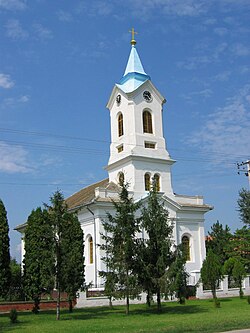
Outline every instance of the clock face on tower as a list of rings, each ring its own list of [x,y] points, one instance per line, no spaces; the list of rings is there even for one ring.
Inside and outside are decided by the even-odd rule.
[[[152,96],[150,92],[148,91],[144,91],[143,94],[143,98],[144,98],[146,102],[151,102],[152,100]]]
[[[121,103],[121,96],[119,93],[116,97],[116,101],[118,105]]]

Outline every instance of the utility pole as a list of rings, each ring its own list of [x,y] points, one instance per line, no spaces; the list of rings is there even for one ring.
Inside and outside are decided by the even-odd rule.
[[[242,174],[241,173],[245,174],[248,177],[249,187],[250,190],[250,160],[247,160],[247,161],[239,163],[237,163],[238,174]]]

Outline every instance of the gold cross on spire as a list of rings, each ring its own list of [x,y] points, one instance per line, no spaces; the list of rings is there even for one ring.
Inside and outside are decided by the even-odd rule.
[[[133,27],[132,30],[128,31],[131,32],[132,35],[131,44],[133,47],[136,43],[135,38],[135,34],[137,34],[139,33],[135,31]]]

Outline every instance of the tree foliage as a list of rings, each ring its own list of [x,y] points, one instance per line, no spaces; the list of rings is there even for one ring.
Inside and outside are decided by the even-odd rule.
[[[34,309],[37,312],[39,308],[39,304],[42,293],[49,292],[55,287],[57,288],[57,319],[60,319],[60,295],[61,291],[67,292],[69,297],[69,307],[72,311],[72,302],[75,297],[78,290],[81,289],[84,283],[84,259],[83,252],[84,248],[83,237],[83,232],[77,217],[74,213],[69,212],[63,196],[61,192],[57,191],[50,199],[51,205],[45,205],[45,209],[38,208],[32,212],[28,219],[25,235],[24,279],[25,293],[33,299],[35,304]]]
[[[220,221],[218,221],[212,225],[210,233],[209,231],[208,233],[210,237],[207,239],[206,243],[206,247],[207,251],[211,249],[220,259],[221,264],[223,265],[225,261],[229,258],[228,253],[228,244],[231,237],[230,228],[226,225],[223,229],[223,225],[218,222]]]
[[[24,293],[23,289],[22,278],[21,265],[17,262],[15,258],[11,258],[10,264],[11,272],[11,277],[9,293],[9,299],[10,301],[15,300],[22,300],[24,297]]]
[[[42,293],[47,293],[51,292],[54,286],[54,263],[55,259],[54,254],[54,249],[53,234],[48,212],[40,207],[32,211],[28,218],[26,231],[25,232],[25,254],[23,263],[24,265],[24,284],[25,294],[34,301],[34,306],[33,310],[36,314],[39,310],[39,305]]]
[[[242,287],[243,279],[246,277],[247,273],[244,265],[241,258],[239,257],[230,257],[225,263],[223,268],[224,274],[226,274],[233,277],[233,278],[236,283],[236,284],[239,289],[239,295],[241,299],[244,295]]]
[[[223,278],[221,262],[220,264],[220,258],[210,249],[207,254],[206,258],[203,262],[203,264],[201,270],[201,277],[202,283],[208,286],[211,290],[214,301],[216,302],[217,297],[216,296],[216,290],[219,283]]]
[[[188,289],[187,282],[189,275],[186,270],[185,265],[186,261],[185,258],[185,254],[183,250],[182,245],[178,245],[180,246],[177,246],[175,251],[174,256],[175,259],[170,266],[166,274],[167,282],[168,280],[168,285],[167,292],[171,294],[176,296],[180,304],[185,304],[185,299],[187,299],[189,295],[188,294]]]
[[[139,204],[134,202],[132,198],[129,196],[128,185],[122,182],[118,202],[112,201],[115,209],[115,215],[107,214],[107,220],[102,222],[105,231],[102,235],[103,243],[100,249],[105,251],[105,255],[102,259],[106,265],[106,270],[100,273],[104,278],[106,282],[105,292],[111,297],[112,296],[126,299],[126,314],[129,314],[129,298],[138,296],[139,292],[137,274],[135,269],[137,257],[137,239],[136,234],[139,230],[139,221],[135,216],[136,212],[139,208]]]
[[[77,216],[69,213],[65,222],[62,227],[61,252],[61,287],[68,295],[69,305],[69,309],[72,313],[72,301],[75,300],[77,292],[82,289],[85,281],[84,276],[84,247],[83,232],[79,222]]]
[[[69,291],[69,304],[70,312],[72,309],[72,299],[76,293],[76,289],[81,289],[84,283],[84,260],[83,251],[84,247],[83,238],[83,232],[77,217],[74,213],[69,212],[62,193],[57,191],[51,196],[50,201],[51,205],[46,205],[48,211],[50,223],[52,228],[54,249],[54,256],[55,260],[54,264],[55,268],[55,277],[57,292],[57,312],[56,319],[60,320],[60,298],[61,291]]]
[[[239,193],[238,205],[238,209],[242,222],[248,226],[250,229],[250,191],[243,188]]]
[[[157,192],[155,183],[148,195],[147,206],[142,209],[142,228],[146,231],[147,236],[140,251],[142,255],[141,260],[141,281],[143,288],[148,294],[148,298],[154,293],[156,293],[158,310],[160,311],[161,307],[161,295],[164,291],[164,285],[165,273],[173,260],[173,254],[171,250],[171,246],[172,244],[171,239],[173,227],[168,218],[168,212],[164,207],[163,203]]]
[[[2,200],[0,198],[0,297],[1,297],[5,298],[7,295],[9,291],[11,274],[10,265],[10,248],[9,233],[9,229],[6,210]]]
[[[250,229],[246,226],[242,227],[244,228],[239,229],[238,228],[232,236],[229,243],[228,244],[228,253],[229,257],[233,257],[240,258],[240,259],[246,268],[248,273],[250,273]]]

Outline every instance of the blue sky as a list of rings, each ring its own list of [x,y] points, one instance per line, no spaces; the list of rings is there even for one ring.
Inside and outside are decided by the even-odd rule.
[[[102,1],[0,0],[0,197],[7,208],[10,230],[12,255],[19,259],[19,249],[20,235],[12,229],[17,225],[25,222],[32,209],[49,202],[49,198],[56,189],[61,189],[66,197],[93,182],[106,178],[106,172],[102,169],[107,163],[109,155],[110,130],[109,113],[105,107],[113,87],[123,75],[130,50],[130,29],[135,26],[138,52],[145,70],[167,101],[164,107],[164,130],[168,151],[177,162],[173,168],[173,185],[175,193],[191,195],[204,195],[205,202],[214,206],[214,210],[206,215],[206,231],[217,220],[233,229],[243,226],[236,211],[238,193],[241,188],[248,186],[247,177],[237,174],[236,163],[250,159],[249,137],[250,123],[250,84],[249,80],[250,66],[250,0],[152,0]]]

